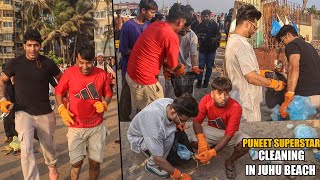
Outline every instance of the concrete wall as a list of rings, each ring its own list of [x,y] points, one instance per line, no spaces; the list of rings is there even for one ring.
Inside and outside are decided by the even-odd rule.
[[[300,35],[304,37],[306,41],[311,42],[313,39],[313,30],[312,26],[310,26],[300,25],[299,27]]]

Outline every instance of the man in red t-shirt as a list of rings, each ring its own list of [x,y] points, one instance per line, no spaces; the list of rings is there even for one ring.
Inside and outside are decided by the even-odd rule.
[[[107,73],[100,68],[94,67],[93,63],[94,55],[94,49],[85,43],[81,42],[78,46],[76,61],[77,59],[77,64],[74,66],[67,69],[61,78],[55,90],[57,103],[58,107],[58,111],[63,121],[68,127],[68,132],[67,134],[70,162],[72,166],[70,173],[71,179],[78,179],[83,161],[87,151],[89,159],[89,173],[90,179],[98,179],[100,171],[100,165],[103,161],[106,135],[106,129],[102,122],[103,122],[103,115],[104,111],[107,111],[107,104],[110,103],[112,96],[112,92],[110,88],[110,79]],[[69,109],[63,103],[63,97],[68,93],[69,99]],[[101,100],[103,96],[105,99]]]
[[[199,104],[199,111],[198,116],[194,118],[193,125],[194,133],[191,134],[191,145],[196,149],[198,149],[198,156],[196,156],[199,161],[206,164],[211,158],[216,156],[216,153],[222,150],[226,146],[232,145],[235,146],[233,153],[225,162],[227,177],[231,178],[235,177],[235,168],[234,161],[247,153],[250,149],[246,148],[242,148],[242,138],[249,138],[249,136],[238,131],[242,113],[242,109],[238,102],[228,96],[232,88],[232,84],[229,78],[225,77],[218,77],[213,80],[212,85],[211,84],[212,89],[211,93],[204,96]],[[209,122],[205,125],[201,125],[206,116]],[[214,147],[211,150],[210,147]]]
[[[184,27],[186,20],[186,14],[180,9],[184,6],[176,3],[171,8],[166,22],[162,21],[152,23],[139,37],[133,48],[129,58],[126,77],[130,90],[133,107],[136,107],[139,111],[155,100],[164,97],[163,89],[158,81],[157,76],[159,75],[162,65],[164,64],[176,74],[181,75],[185,73],[185,69],[182,64],[178,64],[179,46],[179,41],[177,33]]]

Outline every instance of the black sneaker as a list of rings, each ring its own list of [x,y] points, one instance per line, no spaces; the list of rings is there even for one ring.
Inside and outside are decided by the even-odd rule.
[[[196,88],[201,88],[201,81],[198,81],[196,85]]]
[[[202,86],[202,88],[207,88],[208,86],[208,82],[205,82]]]

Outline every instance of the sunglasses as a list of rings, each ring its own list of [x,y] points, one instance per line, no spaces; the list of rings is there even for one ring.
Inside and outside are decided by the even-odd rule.
[[[249,20],[248,21],[249,23],[254,26],[254,27],[255,32],[258,28],[258,26]]]
[[[282,38],[279,44],[282,45],[284,45],[284,40],[288,37],[286,36]]]

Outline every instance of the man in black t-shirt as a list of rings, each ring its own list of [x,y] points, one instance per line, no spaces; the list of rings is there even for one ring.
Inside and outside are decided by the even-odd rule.
[[[220,34],[219,27],[216,22],[210,20],[211,11],[209,10],[205,10],[201,12],[201,20],[202,22],[198,25],[197,25],[195,29],[195,33],[197,34],[199,43],[199,68],[203,70],[206,66],[206,70],[205,79],[202,87],[207,89],[211,75],[217,48],[220,46],[221,32]],[[201,88],[202,80],[203,73],[201,72],[198,77],[198,81],[196,85],[197,88]]]
[[[317,52],[314,47],[310,44],[306,42],[298,36],[297,32],[293,26],[289,25],[284,25],[280,30],[276,38],[280,43],[285,45],[285,53],[289,64],[288,65],[287,91],[285,95],[285,100],[280,108],[280,113],[283,118],[285,118],[288,116],[287,109],[290,103],[293,99],[294,95],[308,96],[315,107],[318,108],[320,107],[320,58]]]
[[[10,79],[10,77],[14,77],[15,102],[14,106],[15,114],[15,124],[20,142],[21,150],[21,163],[24,179],[39,179],[39,172],[36,163],[33,148],[34,131],[36,130],[39,138],[40,143],[46,163],[49,169],[49,179],[54,180],[58,179],[58,173],[56,168],[57,158],[55,143],[53,138],[56,124],[55,116],[51,108],[49,98],[49,79],[54,76],[58,81],[62,74],[60,70],[54,62],[54,61],[39,54],[41,46],[41,34],[36,30],[29,30],[25,33],[23,45],[25,52],[25,54],[14,59],[8,62],[1,76],[0,85],[0,89],[3,89],[3,85],[7,83]],[[5,99],[7,91],[2,91],[0,95],[3,97],[0,102],[1,111],[6,113],[9,112],[8,107],[13,103]]]

